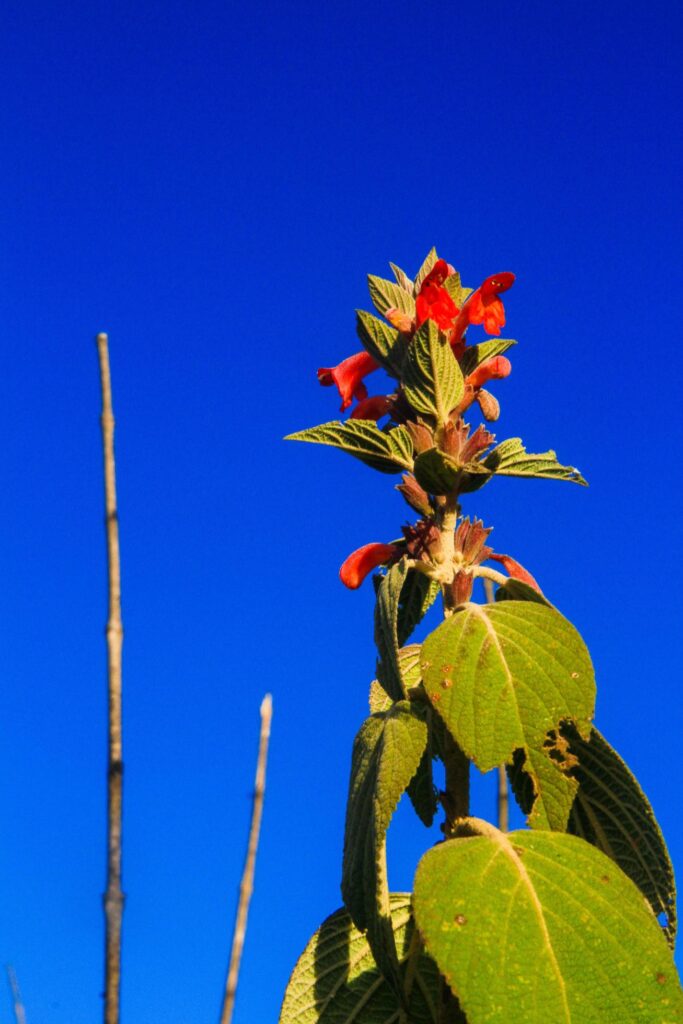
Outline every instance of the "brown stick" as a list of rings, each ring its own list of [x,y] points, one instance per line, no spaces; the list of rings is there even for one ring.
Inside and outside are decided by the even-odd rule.
[[[497,805],[497,824],[499,829],[504,832],[507,832],[509,827],[509,800],[507,774],[505,766],[501,764],[498,768]],[[494,599],[493,583],[491,579],[487,578],[483,578],[483,582],[487,603],[493,603]]]
[[[123,772],[122,739],[122,654],[123,632],[121,614],[120,562],[114,452],[114,420],[111,395],[111,384],[107,335],[100,333],[96,337],[99,359],[102,399],[101,427],[102,431],[105,495],[105,522],[108,560],[108,580],[109,602],[106,632],[108,659],[108,813],[107,856],[107,887],[103,899],[105,918],[105,967],[104,1024],[119,1024],[121,968],[121,935],[124,897],[121,887],[122,841],[122,794]]]
[[[240,886],[240,892],[233,934],[231,954],[220,1020],[220,1024],[230,1024],[233,1012],[241,959],[244,944],[250,900],[253,892],[254,871],[259,839],[265,788],[268,748],[272,715],[272,700],[270,694],[266,694],[260,706],[261,728],[252,808],[252,812],[246,859]]]
[[[6,965],[6,970],[12,994],[14,1013],[16,1024],[26,1024],[26,1016],[17,977],[13,967],[10,965]]]

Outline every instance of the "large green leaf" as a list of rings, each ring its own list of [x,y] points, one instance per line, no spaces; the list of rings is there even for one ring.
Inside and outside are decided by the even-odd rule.
[[[295,967],[288,985],[279,1020],[280,1024],[408,1024],[438,1024],[440,977],[432,959],[422,951],[411,915],[411,894],[391,894],[390,899],[391,924],[400,965],[405,1004],[403,1008],[394,988],[383,978],[376,965],[366,937],[355,928],[347,911],[339,910],[328,918],[310,940]]]
[[[619,755],[594,727],[587,741],[574,729],[566,727],[562,729],[563,738],[568,742],[567,757],[573,761],[571,772],[579,786],[569,819],[568,830],[593,844],[613,859],[641,890],[660,919],[672,946],[676,929],[675,884],[672,866],[664,840],[650,804],[635,778]]]
[[[513,346],[517,344],[516,340],[498,338],[494,338],[481,343],[467,347],[460,361],[461,370],[465,376],[469,375],[478,366],[486,360],[502,354],[507,351]]]
[[[576,720],[584,730],[594,710],[595,682],[590,656],[577,630],[553,608],[533,602],[509,600],[493,605],[466,604],[445,621],[423,642],[421,659],[423,684],[432,702],[459,746],[483,772],[511,760],[517,748],[526,753],[525,770],[532,780],[536,797],[533,811],[542,827],[564,828],[577,784],[546,754],[548,734],[564,720]]]
[[[395,308],[413,318],[415,317],[415,301],[412,295],[407,292],[396,283],[373,275],[368,275],[368,283],[371,299],[378,312],[384,316],[389,309]]]
[[[287,436],[284,440],[295,440],[332,446],[347,452],[373,468],[386,473],[396,473],[413,467],[413,448],[409,433],[403,425],[386,432],[381,430],[374,421],[369,420],[351,419],[346,421],[334,421],[303,430]]]
[[[390,373],[396,376],[400,375],[409,339],[407,335],[401,334],[395,329],[364,310],[356,310],[357,321],[356,326],[358,336],[367,352]]]
[[[387,711],[374,714],[364,722],[354,742],[346,821],[342,881],[342,896],[355,925],[368,933],[368,939],[376,960],[386,977],[396,983],[398,976],[397,959],[389,910],[389,896],[386,867],[386,832],[398,802],[417,770],[427,744],[428,735],[424,708],[408,701],[399,701]]]
[[[576,468],[562,465],[557,461],[556,453],[552,450],[539,454],[527,453],[520,438],[511,438],[496,446],[483,461],[483,465],[493,473],[512,476],[558,479],[575,482],[587,487],[587,482]]]
[[[427,948],[460,1001],[469,1024],[679,1024],[683,1021],[683,998],[669,949],[652,913],[636,886],[600,851],[572,835],[548,832],[514,832],[506,835],[484,822],[469,822],[476,834],[452,839],[430,850],[421,860],[415,879],[414,916]]]
[[[405,395],[413,408],[418,412],[436,417],[438,423],[445,423],[451,410],[457,406],[464,394],[464,379],[447,339],[432,320],[427,320],[414,335],[412,343],[408,351],[403,369],[403,379]]]
[[[407,566],[404,558],[387,570],[385,575],[378,578],[375,613],[375,641],[379,652],[378,677],[381,684],[393,700],[401,699],[412,684],[405,675],[405,666],[401,661],[400,650],[435,599],[439,589],[438,584]]]
[[[393,272],[398,285],[412,296],[413,294],[413,282],[403,270],[391,261],[389,264]]]

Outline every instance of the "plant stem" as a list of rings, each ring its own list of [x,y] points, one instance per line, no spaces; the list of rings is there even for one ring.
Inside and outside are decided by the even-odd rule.
[[[16,1024],[26,1024],[26,1016],[16,973],[11,965],[6,965],[6,971],[10,987],[12,993],[14,1013]]]
[[[108,758],[107,887],[103,898],[105,917],[105,971],[104,1024],[118,1024],[120,1011],[121,953],[121,935],[124,897],[121,887],[122,841],[122,794],[123,772],[122,737],[122,642],[120,561],[114,453],[114,424],[107,334],[99,333],[96,339],[99,359],[102,399],[101,427],[102,431],[105,495],[105,521],[108,563],[108,619],[106,629],[108,660]]]
[[[250,900],[253,892],[254,871],[259,839],[265,788],[268,751],[272,714],[272,700],[269,693],[264,698],[260,706],[261,728],[254,789],[251,820],[246,858],[240,886],[239,901],[233,933],[231,953],[220,1020],[220,1024],[230,1024],[233,1012],[242,952],[244,944]]]

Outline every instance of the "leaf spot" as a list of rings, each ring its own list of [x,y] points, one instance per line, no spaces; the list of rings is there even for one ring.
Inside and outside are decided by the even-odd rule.
[[[466,916],[462,914],[457,914],[454,919],[455,924],[462,926],[466,924],[467,920]],[[658,978],[659,981],[659,975]]]
[[[437,693],[435,693],[431,695],[431,699],[433,703],[438,703],[441,699],[441,695]]]
[[[452,664],[445,664],[441,666],[442,670],[442,671],[445,675],[449,675],[452,671],[453,667]]]
[[[451,687],[452,685],[452,679],[450,678],[443,678],[441,682],[441,685],[443,689],[447,689]]]
[[[580,678],[579,677],[579,673],[575,671],[571,673],[571,678],[576,679]]]
[[[611,878],[607,875],[602,875],[600,880],[604,883],[609,883]]]
[[[657,983],[661,985],[665,984],[666,980],[666,976],[663,973],[659,972],[656,976]]]

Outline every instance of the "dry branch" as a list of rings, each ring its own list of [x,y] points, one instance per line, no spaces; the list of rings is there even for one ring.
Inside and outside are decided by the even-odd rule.
[[[230,1024],[233,1012],[242,952],[245,938],[249,906],[253,890],[254,871],[259,839],[265,787],[268,750],[272,712],[272,699],[268,693],[261,702],[260,713],[261,722],[259,747],[247,852],[240,888],[239,900],[233,934],[231,953],[220,1020],[220,1024]]]
[[[122,794],[123,772],[122,737],[122,654],[123,632],[121,617],[120,562],[114,452],[114,425],[107,335],[100,333],[96,337],[99,359],[102,399],[101,427],[102,431],[105,495],[105,522],[107,546],[109,603],[106,630],[108,661],[108,801],[107,862],[107,885],[103,900],[105,916],[105,967],[104,1024],[118,1024],[119,1014],[121,971],[121,933],[124,897],[121,887],[122,839]]]

